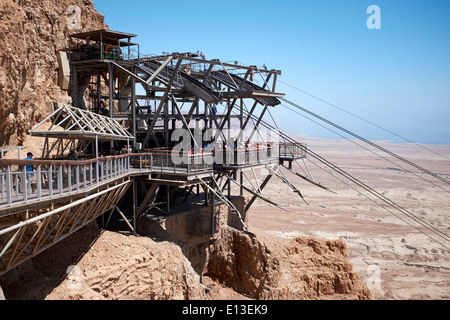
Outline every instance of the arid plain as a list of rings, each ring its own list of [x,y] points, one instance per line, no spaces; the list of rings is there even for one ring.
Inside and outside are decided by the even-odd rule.
[[[249,226],[278,237],[292,238],[300,236],[311,236],[319,238],[342,239],[347,243],[349,259],[356,271],[371,291],[374,299],[450,299],[450,243],[397,210],[369,194],[310,156],[307,165],[314,179],[334,192],[327,191],[307,182],[284,169],[284,173],[301,191],[308,204],[279,179],[274,176],[262,193],[286,207],[291,212],[286,212],[260,200],[255,202],[249,213]],[[317,139],[299,136],[297,141],[305,141],[310,149],[352,175],[406,210],[425,223],[448,235],[450,231],[450,201],[448,184],[428,175],[409,165],[366,145],[361,148],[361,141]],[[393,143],[378,141],[376,143],[402,157],[447,179],[450,177],[450,146],[421,146],[410,143]],[[304,174],[296,163],[292,169]]]

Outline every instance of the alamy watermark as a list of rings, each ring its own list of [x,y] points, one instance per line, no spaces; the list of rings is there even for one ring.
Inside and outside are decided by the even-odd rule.
[[[367,28],[371,30],[377,29],[381,29],[381,10],[379,6],[375,5],[370,5],[367,9],[367,14],[371,14],[370,15],[367,20],[366,23]]]
[[[67,9],[68,18],[67,23],[67,27],[69,31],[77,31],[81,29],[81,9],[79,6],[75,5],[69,5]]]
[[[71,265],[67,268],[66,272],[67,274],[66,287],[69,289],[74,290],[78,290],[82,288],[82,273],[79,267],[75,265]]]
[[[366,280],[366,285],[369,290],[381,290],[381,271],[379,266],[375,265],[369,265],[367,268],[367,274],[368,276]]]

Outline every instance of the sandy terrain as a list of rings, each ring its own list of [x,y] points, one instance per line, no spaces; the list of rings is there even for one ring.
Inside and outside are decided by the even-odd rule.
[[[285,237],[310,236],[333,239],[343,239],[347,242],[349,258],[354,268],[372,292],[374,299],[450,299],[450,249],[450,242],[428,233],[442,244],[437,243],[421,232],[414,228],[419,226],[391,207],[386,207],[389,211],[366,198],[368,194],[360,189],[354,190],[320,168],[326,168],[312,158],[307,164],[315,180],[330,188],[335,194],[319,188],[284,170],[285,174],[303,193],[308,205],[285,184],[275,176],[264,190],[263,194],[284,205],[290,212],[280,210],[260,200],[256,201],[249,213],[250,225],[270,234]],[[341,140],[324,140],[305,138],[309,148],[340,167],[424,221],[448,235],[450,234],[450,198],[448,192],[450,188],[446,183],[424,174],[404,163],[382,154],[388,161],[381,158],[349,141]],[[433,172],[440,174],[448,180],[450,176],[450,146],[425,146],[438,154],[433,153],[413,144],[402,144],[379,142],[387,149]],[[293,169],[300,170],[296,163]],[[404,169],[397,167],[396,163],[400,164]],[[400,219],[410,222],[413,227]]]

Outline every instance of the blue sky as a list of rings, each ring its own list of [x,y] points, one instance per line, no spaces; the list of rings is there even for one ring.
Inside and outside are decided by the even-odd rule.
[[[234,1],[187,1],[96,0],[94,6],[104,17],[109,29],[138,34],[135,41],[141,44],[141,52],[149,54],[172,52],[202,51],[206,58],[240,62],[247,65],[265,66],[283,71],[280,80],[333,104],[411,140],[421,143],[450,144],[450,0],[415,1],[380,0],[306,1],[268,1],[262,0]],[[369,139],[399,140],[397,138],[280,82],[276,90],[287,94],[286,98],[311,110]],[[299,131],[311,136],[333,138],[337,136],[311,122],[281,107],[272,111],[279,124],[286,131]],[[377,5],[381,11],[381,30],[369,30],[365,24],[370,15],[366,11],[370,5]]]

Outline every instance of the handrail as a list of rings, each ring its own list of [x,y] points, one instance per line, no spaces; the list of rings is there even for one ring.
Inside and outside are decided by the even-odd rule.
[[[195,173],[212,169],[212,165],[205,161],[209,154],[199,154],[188,157],[193,160],[181,165],[174,164],[169,153],[151,152],[153,153],[135,153],[95,158],[87,160],[48,160],[0,159],[0,208],[13,206],[15,204],[26,204],[33,201],[65,196],[76,192],[83,191],[124,178],[133,173],[139,172],[144,173],[162,172],[185,173]],[[27,166],[35,167],[33,171],[27,171]]]
[[[174,153],[168,149],[153,150],[145,153],[131,153],[101,157],[84,160],[0,159],[0,209],[5,207],[9,208],[16,204],[26,204],[32,201],[36,201],[69,195],[77,192],[81,192],[125,178],[131,174],[147,173],[186,174],[196,174],[212,171],[215,164],[222,165],[244,165],[261,164],[278,158],[278,149],[275,144],[270,146],[262,145],[258,148],[238,149],[225,149],[193,153],[184,151]],[[32,171],[27,171],[30,165],[34,167]],[[177,163],[178,159],[182,163]]]

